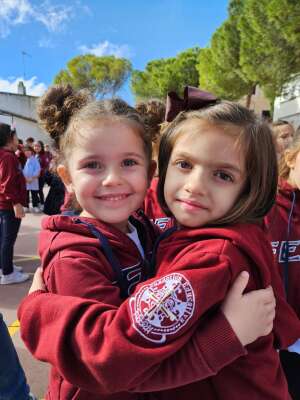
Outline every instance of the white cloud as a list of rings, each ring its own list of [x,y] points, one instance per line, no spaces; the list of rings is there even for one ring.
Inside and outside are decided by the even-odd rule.
[[[12,28],[17,25],[22,24],[29,23],[33,21],[37,21],[46,27],[49,31],[54,32],[61,31],[64,27],[64,23],[68,21],[73,15],[73,11],[71,7],[62,4],[58,5],[53,5],[50,1],[46,1],[36,6],[31,4],[30,0],[0,0],[0,37],[4,38],[9,35]]]
[[[113,55],[117,57],[123,57],[128,58],[132,57],[133,54],[129,46],[125,44],[126,45],[117,45],[110,42],[106,40],[106,41],[95,44],[90,47],[89,47],[85,45],[79,47],[79,49],[82,53],[86,53],[93,54],[97,56]]]
[[[49,38],[43,37],[45,38],[41,38],[38,43],[39,47],[44,48],[54,48],[55,46],[51,39]]]
[[[18,77],[13,80],[9,78],[7,80],[3,79],[0,78],[0,92],[18,93],[18,85],[19,81],[23,81],[26,88],[26,93],[29,95],[36,96],[40,96],[46,91],[47,87],[44,83],[37,83],[37,77],[33,76],[31,79],[25,80],[22,78]]]

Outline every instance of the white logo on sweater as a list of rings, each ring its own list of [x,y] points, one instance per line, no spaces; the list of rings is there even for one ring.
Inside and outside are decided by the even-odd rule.
[[[130,298],[130,308],[133,326],[143,337],[152,342],[162,343],[166,341],[167,335],[174,335],[189,321],[193,314],[195,303],[194,291],[189,281],[181,273],[172,273],[141,287],[134,297]]]
[[[300,261],[299,249],[300,241],[300,240],[292,240],[287,242],[285,241],[275,241],[271,242],[272,248],[273,250],[273,254],[277,256],[278,260],[279,263],[283,263],[287,261],[287,256],[285,253],[286,246],[287,246],[288,258],[288,262],[296,262]]]

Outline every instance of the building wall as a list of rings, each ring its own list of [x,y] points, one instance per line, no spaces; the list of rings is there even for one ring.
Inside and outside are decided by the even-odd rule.
[[[254,111],[257,115],[261,116],[262,115],[262,111],[269,111],[271,107],[270,108],[270,103],[259,86],[256,86],[255,92],[251,97],[250,107],[249,108]],[[246,106],[247,98],[245,95],[239,102],[241,104],[245,106]]]
[[[30,136],[37,140],[41,140],[46,143],[50,143],[50,139],[38,125],[37,121],[36,108],[38,97],[16,94],[0,92],[0,111],[0,121],[14,126],[17,131],[18,137],[24,140]],[[18,117],[23,115],[25,118]],[[13,114],[19,115],[17,117]]]
[[[296,78],[289,83],[285,88],[283,92],[282,96],[276,98],[274,104],[274,115],[273,120],[276,121],[279,119],[285,120],[293,124],[296,129],[300,124],[300,78]]]

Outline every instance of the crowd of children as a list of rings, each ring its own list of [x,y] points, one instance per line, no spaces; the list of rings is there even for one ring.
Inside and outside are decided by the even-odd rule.
[[[52,86],[41,99],[38,110],[40,124],[53,140],[58,156],[56,170],[68,193],[70,210],[43,219],[39,243],[42,272],[37,270],[29,295],[21,303],[18,311],[23,341],[35,357],[50,363],[52,367],[46,399],[162,400],[167,399],[264,399],[285,400],[300,398],[298,375],[300,364],[300,316],[299,273],[298,202],[300,183],[300,140],[287,122],[280,122],[271,127],[243,106],[218,99],[209,93],[186,87],[183,100],[175,92],[168,95],[166,111],[163,103],[155,100],[132,107],[119,99],[95,101],[86,91],[76,91],[70,86]],[[44,149],[40,144],[25,148],[26,162],[23,171],[34,208],[45,180],[41,159]]]

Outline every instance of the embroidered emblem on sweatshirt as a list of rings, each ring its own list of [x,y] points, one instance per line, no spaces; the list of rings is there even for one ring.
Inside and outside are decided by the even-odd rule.
[[[193,289],[189,281],[181,273],[173,273],[156,280],[147,285],[142,286],[136,294],[131,298],[129,303],[133,326],[143,337],[152,342],[161,343],[167,341],[167,335],[173,335],[180,331],[183,326],[185,326],[192,316],[194,311],[195,303],[195,298]]]

